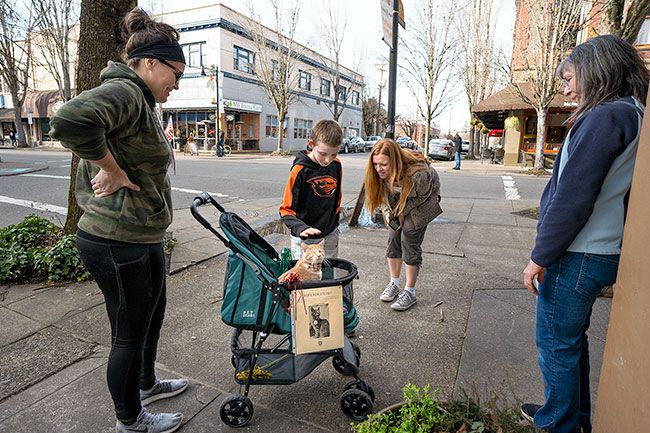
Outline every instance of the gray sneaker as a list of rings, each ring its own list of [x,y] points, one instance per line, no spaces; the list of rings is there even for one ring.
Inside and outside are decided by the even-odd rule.
[[[183,417],[181,413],[153,413],[142,409],[135,422],[130,425],[126,425],[117,420],[115,429],[116,433],[171,433],[177,430],[181,425]]]
[[[385,302],[392,302],[401,290],[399,286],[391,282],[388,285],[384,290],[380,296],[380,300],[384,301]]]
[[[188,386],[188,379],[175,379],[173,380],[157,380],[153,388],[147,391],[140,390],[141,405],[145,406],[153,402],[158,400],[175,396],[183,392]]]
[[[417,302],[416,297],[406,290],[403,290],[399,295],[397,301],[391,304],[391,308],[398,311],[403,311],[407,310],[413,306]]]

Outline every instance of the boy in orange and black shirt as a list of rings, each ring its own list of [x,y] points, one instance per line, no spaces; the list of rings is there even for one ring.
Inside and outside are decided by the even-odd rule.
[[[307,143],[312,150],[299,152],[295,159],[284,191],[283,200],[279,210],[282,221],[291,231],[291,243],[294,259],[300,258],[302,253],[300,242],[315,243],[325,240],[325,257],[337,257],[339,233],[338,227],[342,192],[341,188],[342,170],[340,161],[337,157],[343,137],[343,132],[338,123],[332,120],[321,120],[313,127],[311,138]]]

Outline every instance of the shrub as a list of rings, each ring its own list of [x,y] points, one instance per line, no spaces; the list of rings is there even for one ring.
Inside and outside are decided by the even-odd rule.
[[[62,230],[44,218],[33,215],[29,215],[20,223],[0,229],[0,284],[11,282],[23,282],[41,279],[45,279],[49,281],[74,280],[81,281],[89,277],[79,257],[73,235],[62,236]]]
[[[447,402],[439,401],[435,392],[430,391],[429,385],[420,388],[412,384],[407,384],[403,389],[404,404],[397,410],[372,415],[365,421],[359,424],[352,424],[353,431],[357,433],[417,433],[440,432],[493,433],[533,433],[533,427],[523,423],[517,410],[512,408],[497,408],[496,400],[483,403],[467,396]]]

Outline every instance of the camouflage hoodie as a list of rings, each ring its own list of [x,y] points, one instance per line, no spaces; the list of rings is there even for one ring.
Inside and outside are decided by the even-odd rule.
[[[99,87],[83,92],[60,108],[52,118],[50,135],[81,158],[76,179],[76,199],[84,213],[78,225],[82,231],[104,238],[135,243],[157,243],[162,241],[166,228],[170,225],[172,218],[171,187],[167,172],[173,155],[154,110],[155,101],[152,93],[145,83],[130,68],[123,64],[110,62],[100,75],[102,83]],[[86,160],[101,160],[107,153],[111,153],[120,167],[126,172],[132,182],[141,187],[139,193],[124,187],[107,197],[99,198],[94,196],[90,182],[100,169]]]

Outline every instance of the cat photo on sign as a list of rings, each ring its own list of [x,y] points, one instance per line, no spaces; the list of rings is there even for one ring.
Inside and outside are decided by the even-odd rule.
[[[329,310],[329,304],[315,304],[309,306],[310,318],[310,326],[309,330],[310,338],[315,339],[320,339],[330,337]]]

